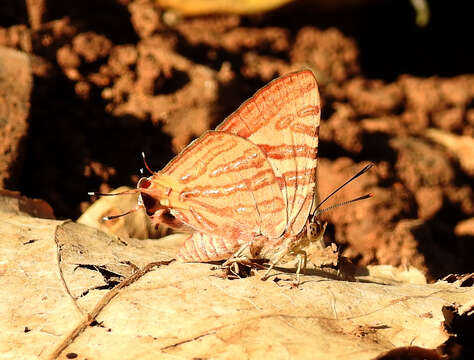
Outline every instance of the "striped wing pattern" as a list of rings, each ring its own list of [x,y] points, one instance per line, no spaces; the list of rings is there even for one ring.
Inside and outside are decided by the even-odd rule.
[[[209,261],[229,258],[244,242],[261,243],[260,248],[271,248],[286,239],[295,237],[303,230],[312,205],[315,182],[320,114],[320,102],[316,79],[311,71],[305,70],[284,76],[269,83],[220,124],[215,131],[209,131],[189,145],[161,171],[154,175],[151,184],[168,186],[167,205],[178,220],[194,229],[178,255],[179,259],[186,261]]]
[[[320,118],[320,99],[316,80],[313,73],[307,69],[280,78],[273,81],[259,91],[218,126],[215,130],[232,133],[248,139],[262,149],[271,165],[281,187],[288,213],[288,235],[293,236],[298,234],[304,227],[312,204],[317,158],[318,139]]]
[[[231,239],[209,234],[197,232],[193,232],[185,241],[177,256],[180,261],[196,261],[200,262],[225,260],[232,256],[238,249],[242,245],[253,238],[242,236],[237,239]]]
[[[282,236],[286,225],[286,210],[285,203],[274,172],[265,155],[260,148],[248,140],[235,135],[217,131],[210,131],[187,147],[178,157],[162,170],[159,174],[175,179],[179,185],[174,187],[171,192],[179,190],[175,197],[170,193],[171,206],[179,219],[199,232],[235,239],[253,234],[261,234],[272,238]]]

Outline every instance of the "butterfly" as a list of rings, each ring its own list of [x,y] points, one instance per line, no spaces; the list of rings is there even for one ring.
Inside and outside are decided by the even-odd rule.
[[[314,213],[317,205],[316,174],[321,107],[317,81],[311,70],[302,70],[281,77],[264,86],[212,131],[208,131],[190,144],[158,172],[151,171],[145,161],[145,165],[153,175],[139,179],[136,191],[140,193],[138,207],[144,207],[154,224],[165,224],[174,229],[190,233],[177,255],[177,259],[186,262],[205,262],[230,259],[240,249],[247,248],[251,259],[272,259],[272,267],[286,254],[299,248],[303,241],[320,239],[325,227],[315,221]]]
[[[178,260],[203,262],[228,259],[244,244],[249,244],[252,257],[270,257],[297,239],[303,231],[314,199],[314,195],[320,116],[320,99],[315,75],[307,69],[278,78],[266,85],[228,117],[213,131],[208,131],[189,145],[164,168],[147,178],[143,178],[137,183],[144,207],[154,223],[163,223],[177,230],[192,231],[177,255]]]

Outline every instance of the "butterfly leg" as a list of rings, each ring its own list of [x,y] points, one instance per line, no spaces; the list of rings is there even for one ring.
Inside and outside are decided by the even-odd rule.
[[[251,255],[244,252],[250,249],[251,242],[247,242],[242,244],[240,248],[220,266],[213,269],[219,269],[224,271],[224,276],[230,279],[234,278],[238,278],[247,277],[251,275],[251,271],[255,268],[264,269],[264,267],[258,263],[253,261]]]
[[[276,265],[280,262],[287,253],[285,250],[284,252],[273,261],[272,262],[270,266],[265,273],[261,279],[263,281],[267,280],[268,276],[270,272],[274,267]]]
[[[301,250],[296,253],[297,262],[296,277],[296,286],[298,286],[300,282],[300,276],[301,272],[305,273],[306,266],[307,262],[307,255],[305,251]],[[270,266],[262,277],[261,280],[266,281],[270,272],[274,267],[274,266],[278,264],[287,253],[288,252],[283,252],[279,257],[272,262]]]
[[[297,287],[300,283],[300,274],[301,272],[305,273],[307,262],[307,255],[305,251],[301,250],[296,254],[297,261],[296,278],[296,285]]]
[[[242,255],[246,249],[248,249],[250,245],[250,242],[246,242],[228,259],[222,264],[222,268],[228,266],[233,263],[238,262],[242,260],[248,261],[249,257],[246,255]]]

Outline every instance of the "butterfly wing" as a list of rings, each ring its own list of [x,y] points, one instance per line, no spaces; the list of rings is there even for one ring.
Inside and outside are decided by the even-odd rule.
[[[178,252],[176,257],[179,261],[186,262],[200,262],[224,260],[229,258],[239,249],[241,245],[253,240],[253,236],[249,238],[244,237],[240,237],[237,239],[232,239],[216,236],[212,234],[208,234],[197,232],[192,232],[184,242],[183,245]]]
[[[168,188],[167,199],[169,208],[173,210],[173,215],[199,232],[232,239],[242,237],[252,238],[252,235],[262,234],[269,237],[280,237],[285,230],[287,221],[285,202],[274,172],[263,151],[250,141],[236,135],[218,131],[209,131],[192,143],[164,168],[153,177],[152,187],[147,189],[148,192],[153,191],[153,186]]]
[[[247,139],[258,146],[266,156],[280,184],[287,212],[287,231],[289,235],[296,235],[303,229],[312,205],[315,183],[320,115],[320,99],[316,80],[314,74],[309,69],[284,76],[273,81],[260,90],[251,98],[241,105],[240,108],[223,121],[215,130],[223,131],[234,134]]]

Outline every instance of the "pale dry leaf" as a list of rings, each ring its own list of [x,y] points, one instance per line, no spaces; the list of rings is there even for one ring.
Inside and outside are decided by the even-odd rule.
[[[165,236],[167,229],[161,227],[157,230],[151,223],[150,219],[146,214],[145,210],[142,208],[126,216],[111,220],[104,220],[104,216],[112,216],[122,214],[137,206],[138,194],[102,197],[96,201],[78,218],[77,222],[92,227],[99,229],[111,235],[116,235],[122,237],[131,237],[140,239],[157,238]],[[123,186],[113,190],[111,193],[116,193],[131,190],[131,188]]]
[[[0,284],[3,294],[0,299],[1,318],[9,320],[2,322],[3,331],[0,340],[0,354],[7,354],[12,358],[43,357],[67,339],[111,289],[118,283],[134,272],[136,268],[142,268],[147,264],[152,262],[172,259],[172,251],[162,247],[168,243],[152,240],[120,239],[86,226],[68,222],[25,217],[12,214],[0,213],[0,232],[2,239],[0,274]]]
[[[2,239],[0,284],[3,294],[0,298],[1,325],[0,354],[10,358],[53,358],[66,359],[77,354],[78,358],[122,359],[191,358],[292,358],[307,359],[349,356],[353,359],[371,359],[382,353],[401,346],[437,347],[447,340],[449,335],[443,330],[443,306],[455,304],[461,307],[473,299],[474,289],[444,282],[429,284],[354,282],[332,280],[324,276],[306,275],[298,288],[290,287],[294,269],[282,267],[267,281],[261,281],[258,276],[235,280],[222,279],[211,269],[212,265],[200,263],[190,264],[170,262],[184,239],[183,235],[176,234],[157,240],[121,239],[83,225],[67,222],[27,217],[15,214],[0,213],[0,235]],[[159,261],[159,267],[146,266]]]
[[[386,284],[406,283],[417,284],[426,284],[427,282],[425,275],[419,270],[414,267],[407,266],[398,268],[390,265],[370,265],[358,271],[356,275],[359,280],[368,281]]]

